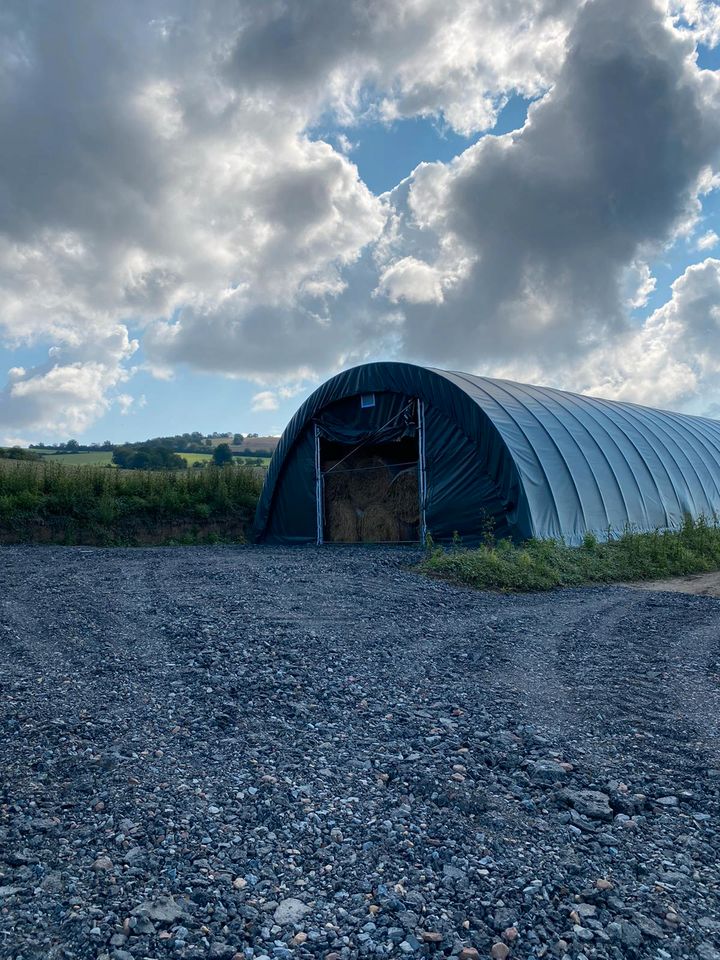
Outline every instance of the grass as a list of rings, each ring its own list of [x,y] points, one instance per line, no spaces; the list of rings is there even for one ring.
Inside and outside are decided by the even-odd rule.
[[[184,459],[189,467],[198,462],[205,464],[212,462],[212,453],[179,453],[178,455]]]
[[[60,463],[69,466],[105,466],[112,465],[112,451],[95,451],[91,452],[65,453],[54,453],[44,454],[48,461]]]
[[[628,531],[605,542],[600,542],[589,533],[580,547],[569,547],[556,541],[532,540],[518,546],[509,541],[491,542],[476,549],[464,549],[457,545],[447,550],[432,547],[419,567],[424,573],[477,588],[504,591],[532,591],[587,584],[658,579],[720,569],[720,526],[716,517],[712,522],[702,518],[694,521],[688,517],[680,530],[643,533]]]
[[[98,451],[71,453],[65,453],[49,450],[38,450],[37,451],[49,461],[60,463],[67,466],[114,466],[112,462],[112,451]],[[196,462],[208,466],[212,461],[212,453],[179,453],[191,469]],[[235,456],[235,462],[246,466],[267,467],[271,458],[249,458]]]
[[[110,470],[103,466],[72,468],[46,457],[40,462],[0,461],[0,540],[41,540],[46,542],[121,543],[220,540],[239,540],[251,521],[262,483],[259,471],[241,467],[222,469],[211,467],[198,471],[163,472]]]

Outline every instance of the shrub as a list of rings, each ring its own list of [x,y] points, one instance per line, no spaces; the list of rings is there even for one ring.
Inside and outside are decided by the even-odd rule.
[[[75,537],[78,530],[105,530],[110,541],[122,539],[123,531],[135,524],[156,525],[188,522],[249,524],[263,483],[258,471],[242,467],[227,470],[210,466],[203,470],[170,472],[108,469],[104,467],[69,467],[44,459],[36,463],[2,459],[0,463],[0,528],[12,532],[20,522],[64,523],[67,535]]]
[[[549,589],[554,587],[595,583],[652,579],[720,569],[720,527],[717,517],[694,520],[687,516],[680,529],[641,533],[628,528],[616,538],[601,542],[591,533],[586,534],[580,547],[570,547],[553,540],[532,540],[516,545],[506,539],[495,546],[486,543],[476,549],[462,551],[433,548],[419,567],[428,574],[477,587],[507,591]]]

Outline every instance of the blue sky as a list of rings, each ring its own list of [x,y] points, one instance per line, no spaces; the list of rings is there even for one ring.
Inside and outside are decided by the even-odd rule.
[[[14,134],[0,159],[0,372],[0,442],[65,439],[120,441],[193,430],[279,433],[307,393],[336,370],[371,357],[426,362],[701,413],[720,408],[720,190],[698,194],[720,165],[720,82],[702,71],[720,71],[720,6],[708,1],[673,0],[674,27],[655,0],[533,0],[521,16],[500,1],[438,0],[410,8],[401,0],[386,0],[382,18],[366,17],[361,3],[215,0],[211,18],[177,0],[151,0],[147,6],[114,5],[103,18],[87,18],[83,4],[72,0],[37,19],[21,4],[8,13],[0,123]],[[689,56],[688,36],[697,48],[697,68]],[[635,290],[650,274],[644,301]]]

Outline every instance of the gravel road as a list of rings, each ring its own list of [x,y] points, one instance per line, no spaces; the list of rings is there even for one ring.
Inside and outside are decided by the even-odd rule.
[[[0,770],[0,957],[92,960],[403,957],[686,958],[720,960],[720,599],[594,587],[528,597],[479,594],[415,575],[413,551],[365,548],[214,548],[114,549],[4,547],[0,551]]]

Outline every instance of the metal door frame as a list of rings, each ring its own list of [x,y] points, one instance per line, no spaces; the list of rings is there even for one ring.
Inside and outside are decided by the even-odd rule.
[[[420,545],[424,544],[427,535],[426,516],[426,493],[425,425],[424,404],[423,399],[415,398],[417,403],[418,419],[418,487],[420,518]],[[324,481],[321,468],[321,455],[320,448],[321,430],[319,425],[315,423],[314,430],[315,447],[314,452],[315,480],[316,514],[316,545],[324,545]]]

